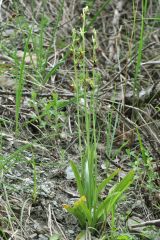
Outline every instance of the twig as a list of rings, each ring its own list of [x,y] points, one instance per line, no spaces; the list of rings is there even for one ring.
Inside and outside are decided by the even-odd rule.
[[[131,228],[134,228],[148,226],[153,226],[153,225],[157,227],[160,227],[160,219],[156,219],[158,220],[153,220],[144,222],[131,226]]]
[[[160,66],[160,60],[158,61],[151,61],[145,62],[143,63],[142,61],[141,66],[148,65],[155,65],[159,64]]]
[[[12,96],[16,96],[16,93],[12,91],[0,90],[0,95]],[[47,97],[47,98],[52,96],[54,93],[54,91],[50,93],[41,93],[43,94],[39,93],[36,95],[39,97]],[[74,94],[72,93],[58,93],[59,96],[64,97],[74,97]],[[22,95],[24,97],[30,97],[33,95],[29,92],[23,92]]]
[[[130,67],[131,66],[138,55],[138,54],[137,52],[127,64],[125,64],[125,66],[120,70],[122,71],[120,71],[113,77],[112,82],[114,82],[123,72],[126,68],[126,67]],[[147,49],[151,47],[157,43],[155,42],[153,42],[149,44],[144,48],[142,50],[143,52]],[[106,88],[107,85],[108,87],[108,83],[106,84],[100,88],[100,92]],[[102,92],[99,96],[103,95],[105,93]]]
[[[64,240],[68,240],[65,235],[61,227],[60,226],[60,225],[57,221],[53,210],[52,208],[51,212],[55,222],[58,228],[62,235]]]
[[[108,155],[105,153],[105,156],[110,163],[117,167],[121,169],[125,172],[128,172],[128,170],[123,168],[120,164],[117,163],[110,159]]]

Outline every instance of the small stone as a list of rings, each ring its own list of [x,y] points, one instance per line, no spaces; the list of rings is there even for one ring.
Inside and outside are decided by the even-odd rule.
[[[65,171],[67,180],[71,180],[75,178],[74,174],[71,167],[69,166],[68,166]]]
[[[37,238],[37,233],[35,233],[29,236],[31,237],[29,238],[34,239],[36,236]]]
[[[49,240],[47,239],[49,238],[44,235],[40,234],[38,238],[38,240]]]
[[[76,233],[72,230],[68,230],[68,233],[72,234]]]

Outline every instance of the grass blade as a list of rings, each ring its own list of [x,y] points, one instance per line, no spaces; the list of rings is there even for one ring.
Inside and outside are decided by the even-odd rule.
[[[117,169],[119,170],[114,171],[110,176],[102,181],[99,185],[97,190],[97,194],[99,194],[111,180],[119,173],[120,169]]]
[[[112,211],[112,209],[117,201],[118,201],[122,194],[129,186],[132,183],[134,175],[134,171],[130,171],[121,181],[121,182],[117,184],[102,203],[101,203],[96,212],[97,218],[100,218],[104,213],[107,214]]]
[[[25,64],[25,60],[26,54],[28,50],[28,46],[32,31],[30,28],[29,32],[28,37],[25,43],[24,52],[21,64],[20,63],[20,67],[19,80],[17,80],[16,95],[16,112],[15,116],[16,124],[16,134],[18,134],[19,128],[19,118],[21,102],[22,95],[24,84],[24,78]]]
[[[80,194],[80,196],[82,196],[84,192],[83,189],[81,181],[81,177],[78,171],[78,169],[76,165],[73,161],[70,161],[70,164],[72,168],[72,170],[75,176],[77,184],[78,190]]]

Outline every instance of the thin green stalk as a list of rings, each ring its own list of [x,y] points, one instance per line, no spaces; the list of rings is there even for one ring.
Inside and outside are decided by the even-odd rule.
[[[30,29],[28,34],[28,38],[27,38],[25,43],[24,52],[22,60],[20,64],[20,69],[19,76],[17,76],[17,80],[16,95],[16,111],[15,115],[16,125],[16,136],[19,132],[19,119],[21,103],[22,95],[25,79],[25,60],[26,54],[28,50],[28,46],[29,42],[32,32],[32,30]],[[18,63],[16,57],[15,59],[16,63],[18,64],[17,66],[19,69],[19,60]]]
[[[102,2],[102,4],[97,11],[95,15],[94,13],[94,17],[89,21],[89,23],[85,28],[86,32],[87,31],[91,28],[89,27],[92,27],[96,21],[98,17],[105,8],[108,4],[109,6],[109,3],[113,0],[106,0]]]
[[[144,19],[146,14],[147,8],[147,0],[142,0],[142,11],[141,28],[140,37],[138,49],[138,53],[136,66],[134,78],[134,100],[136,96],[138,99],[140,88],[140,84],[138,80],[138,75],[140,72],[141,68],[142,52],[144,40],[144,27],[145,19]]]
[[[76,92],[76,96],[77,112],[78,129],[79,146],[80,152],[82,148],[81,137],[81,130],[80,113],[80,81],[78,75],[78,71],[77,67],[78,63],[77,58],[77,42],[78,42],[76,30],[74,29],[73,28],[73,32],[72,36],[73,42],[72,49],[73,53],[74,69],[74,85]],[[82,159],[81,160],[82,162]]]

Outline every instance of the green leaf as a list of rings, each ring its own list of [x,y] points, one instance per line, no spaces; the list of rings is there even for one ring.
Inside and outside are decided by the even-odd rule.
[[[111,1],[112,0],[106,0],[108,1],[104,1],[104,2],[99,8],[96,13],[95,15],[94,13],[94,16],[90,21],[86,28],[85,29],[86,33],[90,28],[91,27],[92,27],[95,22],[96,22],[97,18],[105,8]]]
[[[70,161],[70,164],[72,168],[72,170],[75,176],[77,184],[78,190],[80,194],[80,196],[82,196],[84,192],[83,189],[83,187],[81,181],[81,177],[78,171],[78,169],[76,165],[73,161]]]
[[[70,213],[76,217],[79,222],[79,224],[82,226],[80,227],[85,227],[86,223],[86,219],[83,212],[82,208],[79,206],[73,206],[71,207],[66,207],[68,208],[65,207],[66,210]]]
[[[47,83],[50,77],[54,75],[62,64],[64,63],[64,60],[61,61],[54,66],[47,74],[44,80],[44,83]]]
[[[99,206],[96,212],[96,216],[97,220],[105,213],[106,215],[110,213],[112,210],[112,209],[121,196],[123,192],[127,189],[132,182],[133,180],[134,175],[134,171],[131,170],[121,181],[121,182],[116,185],[106,198]]]
[[[88,221],[88,225],[91,226],[92,220],[91,212],[90,212],[85,203],[82,203],[81,206],[85,216],[86,216],[86,218]]]
[[[81,231],[78,235],[75,240],[85,240],[86,238],[86,231]]]
[[[132,169],[118,184],[114,187],[113,192],[121,192],[125,191],[132,182],[134,177],[134,172]]]
[[[97,194],[98,196],[99,194],[111,180],[119,173],[120,169],[119,169],[115,171],[114,171],[109,177],[105,179],[98,185]]]
[[[108,195],[104,201],[100,204],[96,212],[96,217],[97,221],[106,211],[106,207],[107,209],[110,201],[110,200],[113,195],[111,196],[112,195]],[[111,208],[110,210],[112,210]]]
[[[142,158],[145,163],[146,165],[147,163],[147,158],[145,154],[145,149],[143,145],[141,136],[137,128],[138,142],[139,140],[140,149],[142,154]]]
[[[56,233],[57,234],[53,234],[49,239],[50,240],[60,240],[60,235]]]
[[[118,236],[117,239],[118,240],[131,240],[131,238],[129,236],[125,235],[120,235],[122,236]]]

